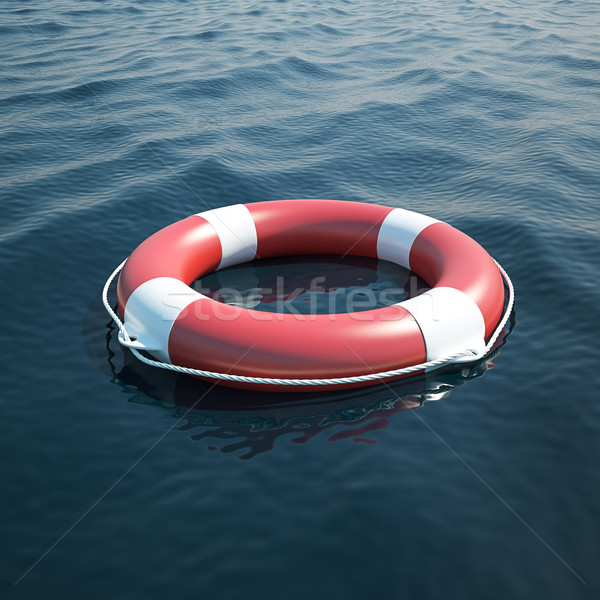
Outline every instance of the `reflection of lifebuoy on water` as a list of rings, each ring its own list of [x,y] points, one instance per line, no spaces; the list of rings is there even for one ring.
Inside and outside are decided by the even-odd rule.
[[[336,443],[347,441],[371,444],[377,441],[377,431],[388,427],[391,420],[402,412],[420,407],[426,402],[441,401],[447,398],[453,390],[484,374],[503,341],[502,335],[487,360],[459,373],[437,371],[371,388],[342,390],[324,394],[313,392],[289,394],[282,392],[267,394],[251,390],[234,390],[210,384],[188,376],[156,369],[138,361],[116,343],[116,330],[108,341],[112,350],[107,348],[114,381],[127,393],[129,401],[170,409],[172,418],[177,420],[177,428],[206,448],[246,459],[274,450],[280,437],[296,444],[304,444],[319,436]]]
[[[117,290],[119,309],[124,318],[123,326],[106,301],[106,307],[121,328],[120,341],[149,364],[176,369],[230,386],[269,390],[304,390],[317,385],[322,389],[338,389],[391,381],[407,374],[448,364],[472,363],[484,357],[512,309],[512,297],[503,315],[505,299],[503,275],[512,294],[510,280],[481,246],[455,228],[419,213],[371,204],[318,200],[295,200],[229,206],[194,215],[161,230],[142,243],[124,264]],[[353,313],[296,315],[267,313],[219,303],[189,287],[199,276],[224,267],[264,257],[307,254],[345,254],[349,253],[388,260],[417,272],[433,289],[416,297],[382,308]],[[146,358],[140,351],[148,352],[162,363]]]

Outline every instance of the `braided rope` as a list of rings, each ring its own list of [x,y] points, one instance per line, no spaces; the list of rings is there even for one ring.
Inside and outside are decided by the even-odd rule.
[[[135,343],[129,336],[122,322],[108,302],[108,291],[112,282],[125,264],[126,259],[115,269],[104,285],[102,296],[103,303],[107,311],[119,329],[120,337],[129,347],[134,356],[147,365],[180,373],[203,377],[208,379],[223,380],[242,383],[291,386],[298,386],[302,385],[317,386],[360,383],[404,375],[427,369],[431,369],[454,363],[459,359],[471,356],[476,357],[477,353],[473,350],[469,349],[438,359],[398,369],[356,376],[322,379],[292,379],[270,378],[238,375],[229,373],[222,373],[184,367],[147,358],[134,347],[129,344]],[[507,322],[514,307],[514,287],[508,275],[498,262],[494,261],[507,284],[509,295],[507,306],[504,314],[479,359],[488,354]]]

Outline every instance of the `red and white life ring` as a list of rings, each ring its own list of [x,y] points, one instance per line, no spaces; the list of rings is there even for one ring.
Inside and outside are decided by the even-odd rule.
[[[228,206],[196,214],[164,228],[145,240],[129,257],[120,274],[117,291],[119,309],[130,341],[121,339],[126,345],[145,350],[163,362],[212,372],[233,374],[252,378],[303,379],[351,378],[371,373],[382,373],[439,359],[467,349],[472,351],[469,362],[482,357],[486,342],[502,318],[504,303],[504,283],[497,264],[477,242],[448,224],[409,210],[364,203],[323,200],[286,200]],[[428,292],[391,306],[354,313],[304,315],[263,312],[219,303],[189,287],[196,279],[215,270],[259,258],[312,254],[351,254],[388,260],[413,270],[432,287]],[[280,389],[259,383],[222,381],[226,385],[249,388]],[[382,380],[325,386],[331,389],[378,383]],[[302,384],[293,389],[307,389]]]

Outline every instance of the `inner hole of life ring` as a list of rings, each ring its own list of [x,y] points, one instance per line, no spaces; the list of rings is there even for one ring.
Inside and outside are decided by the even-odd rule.
[[[423,293],[431,288],[424,280],[412,271],[389,261],[357,256],[312,255],[270,258],[252,261],[211,273],[195,281],[191,286],[197,291],[219,302],[261,311],[297,314],[329,314],[366,311],[391,305]]]

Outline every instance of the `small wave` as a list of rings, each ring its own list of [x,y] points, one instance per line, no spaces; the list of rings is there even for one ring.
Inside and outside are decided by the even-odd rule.
[[[574,56],[567,54],[555,54],[544,57],[544,63],[552,63],[569,70],[576,71],[592,71],[597,73],[600,72],[600,60],[596,60],[589,58],[585,58]]]
[[[56,36],[64,34],[68,32],[71,28],[71,26],[53,21],[48,21],[46,22],[38,23],[32,26],[32,29],[37,32],[50,36]]]
[[[423,84],[438,84],[443,83],[445,79],[441,70],[431,67],[427,68],[418,68],[407,70],[393,77],[381,80],[378,84],[385,87],[390,86],[398,86],[408,83],[412,83],[416,85]]]
[[[281,64],[286,69],[294,73],[314,78],[322,78],[322,79],[331,77],[334,73],[329,69],[315,63],[295,56],[284,58]]]
[[[219,31],[213,30],[207,30],[191,36],[193,39],[205,42],[212,42],[218,40],[224,33]]]

